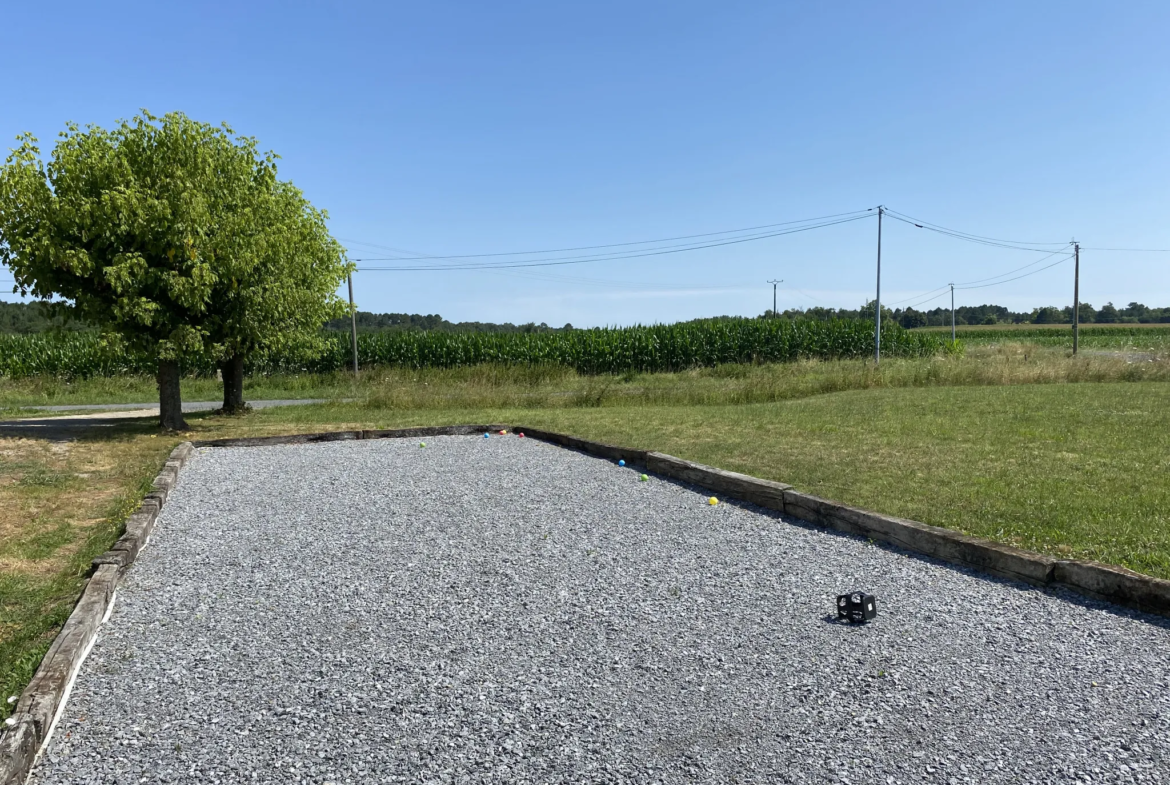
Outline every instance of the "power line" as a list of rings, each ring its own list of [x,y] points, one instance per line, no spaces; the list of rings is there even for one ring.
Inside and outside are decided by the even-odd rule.
[[[949,293],[949,285],[946,287],[942,287],[942,291],[940,291],[936,294],[930,293],[933,296],[929,296],[924,299],[919,300],[907,306],[907,309],[917,307],[933,301],[945,296]]]
[[[919,223],[913,219],[902,217],[891,212],[890,217],[907,224],[923,229],[958,239],[993,247],[1038,252],[1046,252],[1053,249],[1036,248],[1028,246],[989,240],[966,234],[934,227],[928,224]],[[1057,243],[1045,243],[1054,245]],[[1067,243],[1060,243],[1066,246]]]
[[[1020,241],[984,236],[949,228],[920,219],[886,208],[887,214],[891,213],[911,222],[920,228],[927,228],[979,241],[985,241],[989,243],[1003,243],[1009,245],[1064,245],[1069,243],[1061,242],[1031,241]]]
[[[1066,250],[1062,248],[1047,255],[1029,264],[1002,274],[983,279],[974,280],[969,282],[962,282],[954,285],[958,288],[963,288],[973,284],[977,284],[1003,277],[1028,268],[1040,263]]]
[[[1109,248],[1091,247],[1081,246],[1082,250],[1086,250],[1112,252],[1138,252],[1161,253],[1170,253],[1170,249],[1133,248]]]
[[[505,270],[494,271],[491,267],[479,271],[497,275],[523,277],[532,279],[595,286],[606,288],[631,287],[635,289],[649,289],[666,292],[681,292],[703,287],[699,284],[688,286],[665,286],[656,282],[605,280],[585,277],[533,271]],[[347,240],[349,242],[412,254],[420,258],[430,258],[418,251],[363,242],[355,240]],[[723,282],[724,286],[735,288],[748,288],[748,283],[731,283]]]
[[[1041,268],[1030,273],[1001,281],[996,280],[1039,264],[1064,251],[1063,248],[1056,251],[1049,253],[1037,260],[1021,267],[987,278],[953,284],[955,289],[966,289],[985,288],[1016,280],[1060,264],[1067,260],[1071,255],[1051,265]],[[890,305],[896,305],[914,300],[918,300],[906,307],[911,308],[939,298],[949,291],[950,283],[941,287],[914,295],[903,300],[890,303]],[[977,286],[990,281],[995,281],[984,286]]]
[[[887,304],[888,306],[901,304],[935,292],[947,289],[947,285],[936,289],[918,293],[902,300],[893,302]]]
[[[627,253],[617,252],[612,254],[592,255],[581,257],[555,257],[545,260],[528,260],[498,264],[483,264],[473,263],[450,265],[422,266],[363,267],[362,271],[439,271],[501,269],[553,266],[649,257],[730,245],[787,235],[856,221],[869,217],[868,212],[857,216],[748,237],[703,244],[689,244],[675,248],[647,250],[637,253]],[[382,261],[378,259],[356,259],[353,261]]]
[[[413,257],[397,257],[397,261],[409,261],[427,259],[440,260],[532,255],[641,245],[645,245],[730,234],[737,234],[798,224],[816,222],[848,216],[863,217],[875,208],[864,209],[811,218],[756,226],[737,229],[648,240],[586,246],[559,248],[528,251],[484,253],[438,256],[430,255],[420,255]],[[387,246],[381,246],[354,240],[346,240],[339,238],[344,241],[392,250],[403,250]]]
[[[630,251],[619,251],[531,260],[519,260],[501,263],[487,262],[483,263],[473,262],[440,265],[399,267],[386,269],[438,270],[483,269],[522,266],[535,262],[564,261],[572,262],[587,261],[603,261],[610,258],[619,259],[661,254],[667,252],[676,252],[748,242],[861,219],[869,216],[863,214],[854,217],[775,232],[763,233],[711,243],[685,243],[630,253]],[[354,259],[358,262],[379,261],[408,261],[400,258],[383,259],[376,258]],[[443,257],[420,257],[428,259],[440,259]]]
[[[1069,254],[1056,262],[1039,269],[1026,274],[995,283],[985,284],[977,286],[971,286],[955,287],[958,289],[977,289],[1000,285],[1009,282],[1025,278],[1064,263],[1073,258],[1073,254]]]
[[[710,288],[702,284],[667,286],[659,283],[636,281],[607,280],[574,276],[559,275],[550,273],[510,270],[497,271],[489,269],[478,271],[493,274],[522,277],[537,280],[545,280],[553,282],[593,286],[611,289],[625,288],[635,291],[648,291],[679,292]],[[730,282],[720,282],[720,286],[730,288],[747,288],[750,284]]]

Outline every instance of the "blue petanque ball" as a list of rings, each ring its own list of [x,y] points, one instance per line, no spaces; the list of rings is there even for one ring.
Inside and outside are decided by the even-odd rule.
[[[486,439],[490,438],[490,435],[487,433],[486,432],[483,436],[484,439]]]
[[[620,467],[624,467],[625,466],[625,462],[624,460],[620,460],[619,459],[618,464]]]

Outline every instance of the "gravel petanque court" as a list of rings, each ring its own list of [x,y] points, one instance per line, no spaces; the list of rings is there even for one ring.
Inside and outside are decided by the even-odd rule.
[[[1170,629],[1164,620],[991,579],[790,522],[750,506],[705,503],[710,495],[536,440],[494,435],[489,439],[462,437],[375,440],[274,447],[201,449],[183,470],[147,549],[131,568],[31,783],[665,783],[1170,782]],[[877,621],[856,628],[834,622],[833,596],[856,587],[879,598]]]

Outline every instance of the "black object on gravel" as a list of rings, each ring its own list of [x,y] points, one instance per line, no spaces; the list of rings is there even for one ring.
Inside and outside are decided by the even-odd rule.
[[[876,598],[863,592],[851,592],[837,597],[836,604],[838,619],[852,623],[866,623],[877,616],[877,607]]]

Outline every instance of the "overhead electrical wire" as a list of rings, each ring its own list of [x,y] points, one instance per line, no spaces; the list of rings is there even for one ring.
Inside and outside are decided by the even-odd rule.
[[[1067,241],[1059,244],[1064,246],[1056,250],[1024,247],[1039,245],[1056,245],[1057,243],[1014,241],[977,235],[936,225],[886,208],[884,212],[899,221],[959,239],[986,245],[1045,253],[1042,257],[1026,265],[991,277],[953,284],[949,284],[890,303],[888,305],[898,305],[912,301],[906,308],[911,308],[936,300],[948,293],[951,288],[959,290],[985,288],[1017,280],[1053,267],[1071,258],[1071,254],[1055,263],[1014,278],[1005,278],[1015,273],[1033,267],[1067,250],[1072,243]]]
[[[926,304],[949,294],[949,287],[946,287],[943,291],[915,302],[907,306],[907,309]]]
[[[994,281],[990,283],[983,283],[976,281],[967,283],[976,285],[954,285],[955,290],[966,290],[987,288],[1022,279],[1067,262],[1074,257],[1072,253],[1053,263],[1023,275],[998,281],[993,280],[1031,266],[1047,259],[1056,254],[1050,254],[1042,259],[1020,269],[982,280],[980,281]],[[940,298],[949,293],[950,284],[891,304],[895,305],[912,300],[917,300],[905,307],[912,308]],[[926,299],[917,299],[924,295]]]
[[[413,257],[396,257],[397,261],[407,261],[428,259],[435,260],[470,259],[477,258],[532,255],[607,248],[626,247],[637,245],[648,245],[674,241],[759,231],[784,226],[822,221],[849,216],[863,217],[872,213],[875,208],[864,209],[806,219],[775,223],[737,229],[648,240],[595,245],[526,251],[483,253],[439,256],[433,255],[420,255]],[[379,246],[358,241],[349,241],[339,238],[344,241],[384,248],[388,250],[402,250],[386,246]]]
[[[959,239],[988,246],[1016,250],[1039,252],[1051,251],[1051,248],[1037,248],[1032,246],[1042,244],[1055,245],[1059,243],[1041,243],[1026,245],[992,240],[944,229],[921,223],[914,219],[907,217],[903,217],[899,214],[887,210],[887,215],[894,219],[923,229]],[[1059,245],[1068,245],[1064,242]]]
[[[1170,249],[1135,248],[1108,248],[1081,246],[1082,250],[1100,251],[1109,252],[1138,252],[1161,253],[1170,253]]]
[[[1022,279],[1059,265],[1068,261],[1073,258],[1073,253],[1068,255],[1054,263],[1017,277],[986,284],[971,286],[955,286],[957,290],[964,290],[985,288],[995,286]]]
[[[613,289],[624,288],[634,291],[675,292],[706,290],[711,288],[700,285],[665,285],[661,283],[638,281],[603,280],[597,279],[521,270],[485,270],[488,274],[508,275],[531,279],[576,285],[591,286]],[[723,282],[719,288],[745,288],[748,284]]]
[[[530,260],[521,260],[502,262],[473,262],[442,265],[394,267],[388,268],[365,268],[369,269],[395,269],[446,270],[502,268],[524,266],[542,266],[547,262],[559,262],[574,263],[629,258],[678,252],[728,245],[785,235],[862,219],[868,217],[867,213],[848,218],[798,227],[777,232],[761,233],[709,243],[685,243],[671,246],[633,251],[628,250],[603,253]],[[381,261],[407,261],[400,258],[365,258],[353,260],[358,262]],[[440,259],[443,257],[419,257],[429,259]]]
[[[956,288],[966,288],[973,284],[978,284],[1004,277],[1036,265],[1066,250],[1063,248],[1046,255],[1031,263],[999,275],[988,277],[988,278],[959,283],[954,284]]]
[[[640,250],[634,253],[618,252],[571,257],[552,257],[544,259],[509,261],[502,263],[474,263],[442,265],[419,265],[360,267],[359,270],[396,271],[441,271],[464,270],[507,269],[564,265],[649,257],[731,245],[797,233],[852,222],[869,217],[873,214],[868,211],[852,217],[820,222],[779,231],[706,243],[693,243],[654,249]],[[356,262],[384,260],[378,259],[355,259]],[[398,259],[386,259],[385,261],[401,261]]]
[[[932,294],[935,292],[946,290],[949,288],[949,284],[942,287],[918,293],[902,300],[886,303],[885,306],[891,306],[896,305],[920,298],[921,297]]]
[[[661,282],[605,280],[585,277],[533,271],[513,270],[498,270],[486,269],[480,271],[491,274],[512,276],[570,284],[612,288],[620,287],[667,292],[693,291],[700,287],[696,285],[686,286],[664,286]],[[420,252],[399,248],[374,244],[356,240],[345,240],[351,243],[370,246],[387,250],[392,250],[414,255],[420,258],[430,258]],[[724,284],[728,286],[743,288],[747,284]]]
[[[1019,241],[980,235],[949,228],[920,219],[886,207],[883,212],[899,220],[912,223],[920,228],[924,228],[968,240],[990,244],[997,243],[1007,246],[1063,245],[1070,244],[1065,241]]]

